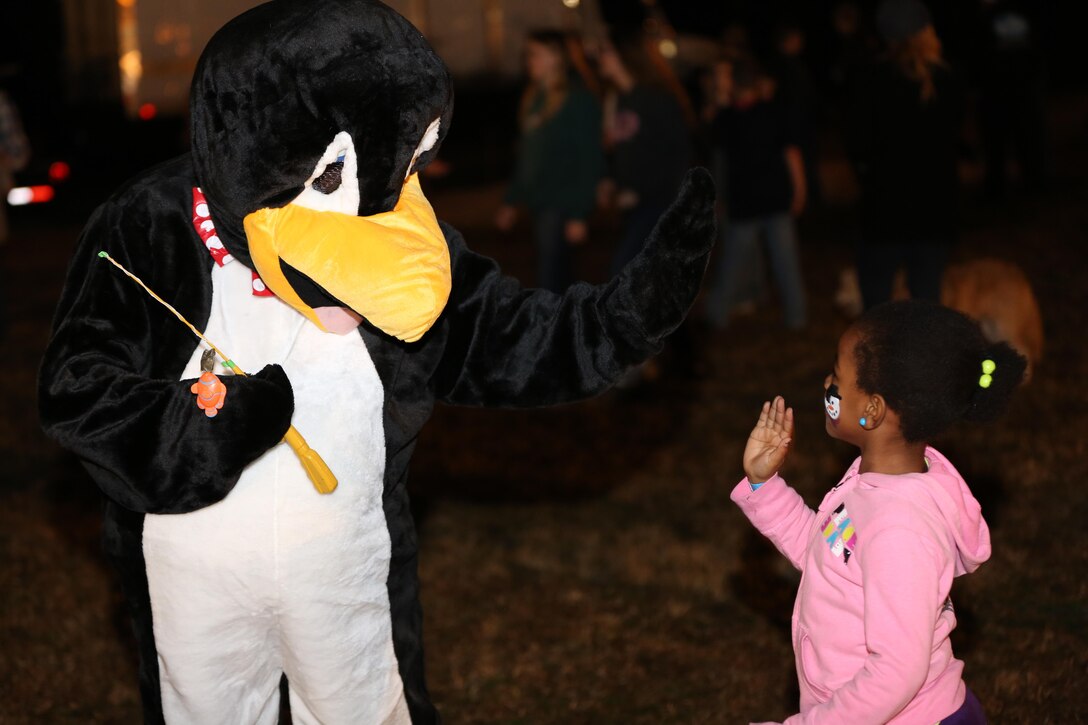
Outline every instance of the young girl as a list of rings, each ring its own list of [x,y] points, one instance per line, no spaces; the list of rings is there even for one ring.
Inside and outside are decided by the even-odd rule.
[[[999,416],[1022,377],[1026,362],[1009,345],[986,343],[977,324],[958,312],[927,301],[905,301],[876,306],[841,336],[833,373],[825,380],[825,427],[829,435],[859,448],[861,454],[814,512],[778,474],[793,437],[793,413],[780,396],[765,404],[743,454],[745,477],[731,495],[750,520],[803,573],[792,619],[793,644],[800,685],[800,712],[786,723],[897,723],[915,725],[976,725],[986,722],[980,705],[961,679],[963,663],[953,656],[948,635],[957,623],[949,594],[954,577],[974,570],[990,556],[989,533],[978,503],[950,461],[926,443],[959,420],[986,422]]]

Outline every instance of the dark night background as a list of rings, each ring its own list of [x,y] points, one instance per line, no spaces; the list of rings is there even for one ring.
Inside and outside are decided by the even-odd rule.
[[[184,118],[159,118],[147,123],[126,119],[117,104],[82,102],[76,106],[65,101],[63,16],[59,0],[37,0],[33,2],[5,2],[0,9],[0,65],[16,65],[19,73],[7,82],[9,92],[19,105],[36,152],[29,175],[40,174],[44,163],[61,157],[74,165],[73,186],[93,175],[95,188],[100,188],[104,173],[118,181],[154,162],[185,151]],[[807,34],[806,60],[815,75],[827,61],[830,41],[830,16],[835,0],[804,2],[785,0],[736,0],[732,2],[687,2],[683,0],[662,0],[659,4],[675,31],[716,39],[730,23],[744,23],[750,30],[756,51],[768,50],[776,29],[784,22],[799,25]],[[1083,54],[1083,24],[1078,3],[1041,0],[1015,4],[1030,17],[1037,41],[1035,47],[1048,93],[1088,88],[1088,75]],[[498,114],[476,115],[491,94],[510,102],[514,89],[507,83],[460,83],[457,119],[446,144],[447,154],[457,154],[463,146],[475,146],[480,137],[507,141],[514,129],[498,124],[490,134],[477,134],[480,124]],[[950,60],[959,67],[970,69],[977,63],[979,2],[975,0],[951,0],[931,3],[934,22]],[[613,26],[634,25],[646,19],[645,5],[639,0],[597,0],[602,19]],[[472,175],[501,176],[507,166],[499,159]],[[862,0],[858,5],[870,12],[876,0]],[[472,134],[458,134],[456,126],[472,127]]]

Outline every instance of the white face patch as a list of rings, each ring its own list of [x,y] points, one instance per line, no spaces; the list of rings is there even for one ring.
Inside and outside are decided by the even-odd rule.
[[[439,134],[441,118],[436,118],[428,127],[414,153],[405,175],[406,180],[410,175],[419,156],[433,148],[437,142]]]
[[[358,214],[360,199],[358,179],[358,161],[351,136],[346,132],[340,131],[332,140],[316,164],[303,192],[290,203],[318,211],[332,211],[354,216]]]
[[[841,414],[841,398],[836,384],[831,384],[825,392],[824,402],[826,415],[833,421],[837,421]]]
[[[316,211],[332,211],[354,216],[358,214],[360,199],[358,176],[358,160],[352,138],[347,132],[341,131],[335,135],[317,162],[311,175],[307,180],[303,192],[290,202]],[[436,118],[425,131],[414,153],[405,176],[409,176],[418,157],[433,148],[438,141],[441,118]]]

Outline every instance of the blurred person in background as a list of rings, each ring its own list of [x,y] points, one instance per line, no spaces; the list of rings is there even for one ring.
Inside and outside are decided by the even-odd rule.
[[[739,20],[733,20],[722,31],[720,43],[722,56],[734,59],[753,56],[753,49],[752,32],[746,24]]]
[[[791,116],[795,119],[798,132],[798,145],[801,151],[806,176],[807,202],[810,207],[818,204],[820,199],[818,134],[821,114],[820,95],[805,57],[806,47],[806,34],[800,23],[793,19],[787,19],[780,23],[775,33],[775,47],[770,66],[777,83],[777,92],[790,109]]]
[[[8,240],[9,231],[6,213],[7,195],[13,186],[15,173],[25,168],[30,158],[30,148],[17,107],[4,90],[0,87],[0,246]]]
[[[696,123],[694,111],[680,81],[650,39],[636,29],[618,29],[600,43],[597,60],[599,73],[606,86],[604,102],[604,143],[609,172],[599,187],[599,203],[604,208],[619,210],[622,230],[609,267],[609,276],[614,277],[639,253],[658,220],[674,198],[687,171],[694,162],[692,131]],[[670,340],[679,369],[687,376],[695,373],[692,337],[686,324],[680,327]],[[659,372],[657,362],[651,359],[630,371],[619,383],[619,387],[629,387],[655,378]]]
[[[574,281],[572,245],[582,244],[587,239],[587,220],[595,207],[598,182],[602,176],[604,164],[601,140],[601,112],[597,101],[571,66],[568,36],[557,30],[539,30],[529,33],[525,45],[525,60],[528,82],[521,100],[518,119],[520,130],[515,169],[502,206],[496,214],[495,223],[501,231],[510,231],[516,222],[518,205],[528,208],[537,249],[536,286],[560,293]]]
[[[973,75],[978,87],[978,122],[985,161],[985,182],[987,195],[993,199],[1004,199],[1009,189],[1009,161],[1016,161],[1020,184],[1028,191],[1036,191],[1044,186],[1048,172],[1045,123],[1045,71],[1044,58],[1040,45],[1039,26],[1031,11],[1038,9],[1027,3],[1014,0],[978,0],[973,51]]]
[[[622,215],[622,232],[610,269],[610,276],[615,276],[636,255],[658,219],[671,202],[693,160],[689,122],[690,104],[679,88],[679,81],[667,75],[670,71],[664,58],[655,57],[656,50],[639,31],[618,31],[602,42],[599,51],[599,74],[608,85],[604,105],[604,143],[609,172],[599,188],[602,206],[616,207]]]
[[[727,226],[727,213],[725,201],[728,197],[728,176],[726,172],[725,145],[715,134],[714,120],[723,107],[728,104],[732,92],[734,63],[750,56],[749,47],[722,42],[719,47],[718,56],[708,69],[700,114],[699,138],[700,146],[714,175],[718,191],[717,215],[720,236],[724,236]],[[750,313],[756,309],[757,302],[766,298],[768,291],[765,281],[766,271],[762,256],[757,248],[753,247],[748,258],[735,260],[747,271],[739,276],[739,282],[732,292],[733,300],[728,304],[733,314]],[[719,247],[718,255],[723,254],[724,240]]]
[[[30,148],[17,107],[4,90],[0,87],[0,248],[5,245],[9,236],[9,229],[7,217],[7,196],[14,183],[14,174],[26,167],[30,157]],[[7,324],[5,293],[4,286],[0,283],[0,337],[5,336]],[[7,74],[0,71],[0,78]]]
[[[846,138],[861,190],[861,238],[856,259],[863,305],[867,309],[891,298],[896,270],[905,266],[911,297],[939,301],[941,276],[957,233],[958,162],[965,91],[959,79],[942,57],[942,49],[928,10],[919,0],[882,0],[876,11],[877,29],[886,44],[886,52],[859,75],[846,121]]]
[[[794,219],[806,206],[806,187],[804,164],[798,142],[797,120],[789,107],[776,95],[774,82],[751,57],[743,57],[719,65],[717,107],[711,123],[711,133],[724,167],[725,187],[725,218],[723,246],[714,263],[713,279],[706,300],[706,316],[710,324],[720,329],[727,326],[732,309],[743,301],[737,294],[757,281],[752,278],[761,272],[760,237],[765,243],[769,265],[780,295],[785,327],[801,329],[807,322],[805,291]]]
[[[841,0],[834,4],[831,13],[831,35],[830,59],[823,67],[825,92],[836,111],[847,100],[849,92],[854,82],[857,71],[871,63],[877,50],[875,38],[869,30],[859,4],[856,0]]]

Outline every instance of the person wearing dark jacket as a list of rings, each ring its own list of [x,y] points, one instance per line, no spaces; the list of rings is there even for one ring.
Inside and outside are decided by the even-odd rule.
[[[737,302],[738,291],[756,274],[760,237],[764,238],[768,259],[781,299],[785,327],[792,329],[804,327],[807,315],[804,284],[793,218],[804,209],[806,194],[804,166],[797,138],[796,118],[789,107],[774,92],[774,84],[750,59],[739,59],[725,79],[733,88],[721,88],[720,106],[712,122],[712,137],[724,160],[726,217],[722,252],[715,263],[714,279],[707,296],[706,313],[712,325],[722,328],[727,325],[731,306]]]
[[[515,222],[518,206],[526,207],[530,213],[537,250],[537,286],[560,293],[574,281],[572,246],[584,243],[587,236],[587,219],[595,208],[597,184],[603,173],[604,162],[601,144],[601,113],[596,99],[571,72],[566,36],[559,31],[541,30],[529,34],[526,44],[526,64],[529,81],[522,99],[519,117],[521,133],[518,144],[514,174],[495,220],[500,230],[509,231]]]
[[[862,234],[857,256],[858,278],[865,308],[890,300],[895,272],[905,266],[911,297],[939,300],[941,279],[948,254],[957,234],[958,155],[965,92],[959,78],[941,57],[941,46],[925,6],[916,0],[886,0],[877,10],[877,26],[887,45],[887,54],[859,75],[847,121],[847,138],[860,186]]]
[[[646,236],[673,198],[692,160],[693,152],[686,112],[690,107],[675,78],[670,76],[662,58],[654,56],[643,35],[636,32],[617,32],[601,45],[599,59],[600,74],[610,88],[605,101],[604,141],[609,165],[603,200],[623,213],[621,237],[611,263],[610,276],[617,274],[640,250]]]

